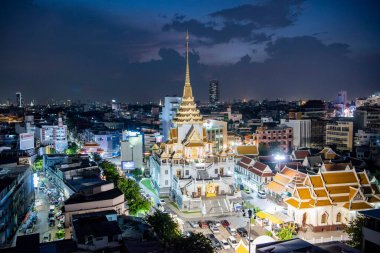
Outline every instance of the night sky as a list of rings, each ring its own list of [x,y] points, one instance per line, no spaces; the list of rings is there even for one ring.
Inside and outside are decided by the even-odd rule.
[[[191,81],[196,99],[206,101],[208,94],[208,80],[216,79],[220,80],[221,98],[226,101],[236,98],[258,99],[333,99],[339,90],[347,90],[349,98],[367,96],[380,89],[380,1],[352,0],[274,0],[270,1],[209,0],[173,1],[113,0],[0,0],[0,102],[8,99],[15,100],[15,92],[21,91],[27,103],[33,99],[45,103],[48,98],[110,101],[114,98],[122,102],[157,101],[167,95],[181,95],[185,76],[185,33],[188,28],[190,37],[190,63]]]

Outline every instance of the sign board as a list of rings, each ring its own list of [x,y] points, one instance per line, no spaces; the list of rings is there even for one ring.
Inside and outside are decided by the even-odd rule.
[[[20,150],[24,150],[33,149],[34,147],[34,134],[32,133],[22,133],[19,135],[20,143]]]
[[[121,165],[123,171],[129,170],[127,171],[133,170],[135,169],[135,165],[134,161],[122,161],[121,163],[122,167]]]

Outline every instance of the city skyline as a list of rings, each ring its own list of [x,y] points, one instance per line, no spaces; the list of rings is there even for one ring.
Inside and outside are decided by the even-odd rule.
[[[236,98],[257,100],[281,98],[289,100],[308,99],[321,99],[332,100],[340,90],[347,90],[349,100],[362,96],[368,96],[378,90],[379,47],[378,18],[376,13],[378,2],[372,1],[359,5],[354,1],[345,1],[345,4],[315,1],[268,1],[208,2],[197,9],[194,3],[166,4],[111,1],[107,5],[102,1],[54,1],[2,1],[0,29],[5,35],[0,42],[0,64],[1,88],[0,101],[14,100],[15,93],[21,91],[26,102],[35,99],[42,103],[51,98],[58,100],[71,99],[108,101],[114,98],[121,102],[148,101],[157,101],[167,95],[180,94],[184,81],[185,45],[184,40],[186,28],[190,35],[190,64],[195,95],[200,101],[207,101],[209,80],[216,79],[220,82],[221,100],[226,101]]]

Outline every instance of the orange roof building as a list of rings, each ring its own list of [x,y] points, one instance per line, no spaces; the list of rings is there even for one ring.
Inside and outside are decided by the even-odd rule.
[[[292,196],[284,200],[288,207],[288,215],[294,218],[296,223],[302,226],[309,226],[314,232],[340,229],[345,224],[356,217],[357,211],[371,209],[380,207],[380,195],[377,186],[371,185],[366,172],[357,172],[354,170],[341,170],[337,171],[328,171],[315,175],[307,175],[305,179],[301,185],[295,185]]]

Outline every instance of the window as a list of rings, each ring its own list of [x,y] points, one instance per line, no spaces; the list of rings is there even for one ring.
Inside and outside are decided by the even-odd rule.
[[[216,167],[215,172],[215,174],[218,174],[218,169]]]
[[[323,213],[325,214],[322,214],[321,221],[321,223],[327,223],[327,213]]]
[[[168,180],[165,180],[165,185],[168,185]]]
[[[339,212],[336,217],[336,222],[341,222],[341,216],[342,216],[340,212]]]
[[[168,170],[165,170],[165,175],[168,175]]]
[[[189,175],[189,170],[186,170],[185,173],[185,175]]]

